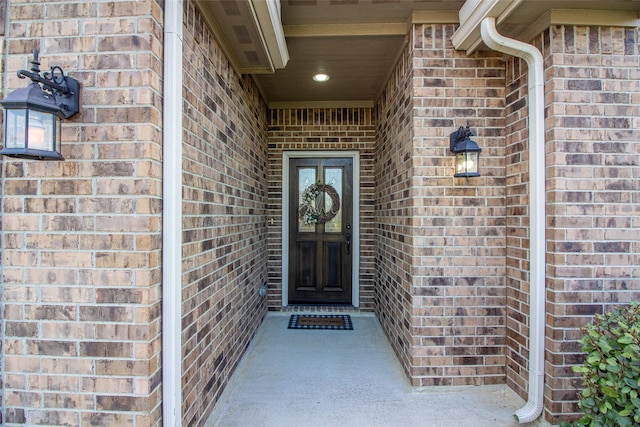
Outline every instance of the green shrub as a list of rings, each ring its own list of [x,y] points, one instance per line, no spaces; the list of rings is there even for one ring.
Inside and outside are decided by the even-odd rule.
[[[573,367],[574,372],[582,373],[584,390],[580,394],[579,406],[585,415],[571,425],[575,426],[609,427],[616,426],[640,426],[640,398],[639,394],[640,370],[640,310],[638,302],[632,302],[630,305],[618,308],[603,315],[597,315],[592,323],[585,326],[585,334],[581,340],[581,348],[586,354],[584,365]],[[569,423],[562,423],[563,427],[569,427]]]

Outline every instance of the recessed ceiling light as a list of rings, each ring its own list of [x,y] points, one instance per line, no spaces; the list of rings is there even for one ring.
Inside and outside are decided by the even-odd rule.
[[[329,80],[329,75],[322,73],[320,73],[313,76],[314,81],[319,82],[325,82]]]

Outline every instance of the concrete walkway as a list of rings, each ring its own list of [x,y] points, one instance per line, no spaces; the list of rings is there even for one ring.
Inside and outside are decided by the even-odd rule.
[[[518,426],[512,415],[525,402],[505,386],[473,387],[435,387],[417,391],[411,387],[376,318],[368,314],[349,313],[353,321],[354,331],[296,330],[287,329],[290,313],[268,314],[208,422],[206,426],[274,426],[283,427],[360,426],[483,427]]]

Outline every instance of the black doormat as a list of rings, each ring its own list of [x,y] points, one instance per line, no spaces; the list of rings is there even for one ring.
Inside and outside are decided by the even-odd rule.
[[[304,329],[327,330],[353,330],[353,327],[351,319],[349,315],[323,315],[301,314],[292,314],[289,321],[288,329]]]

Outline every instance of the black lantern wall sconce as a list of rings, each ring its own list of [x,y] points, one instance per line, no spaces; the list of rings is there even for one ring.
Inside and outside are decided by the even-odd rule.
[[[469,138],[473,135],[467,123],[466,128],[462,126],[450,135],[450,150],[456,155],[455,170],[454,177],[476,177],[480,176],[479,169],[479,160],[481,149],[474,141]]]
[[[15,90],[0,102],[5,109],[5,129],[4,148],[0,150],[0,154],[13,157],[43,160],[65,160],[60,152],[61,120],[70,118],[79,112],[79,97],[80,85],[78,81],[65,75],[63,70],[58,66],[51,67],[49,72],[40,73],[40,63],[38,59],[38,51],[34,49],[31,71],[21,70],[17,72],[19,79],[30,78],[31,82],[28,87]]]

